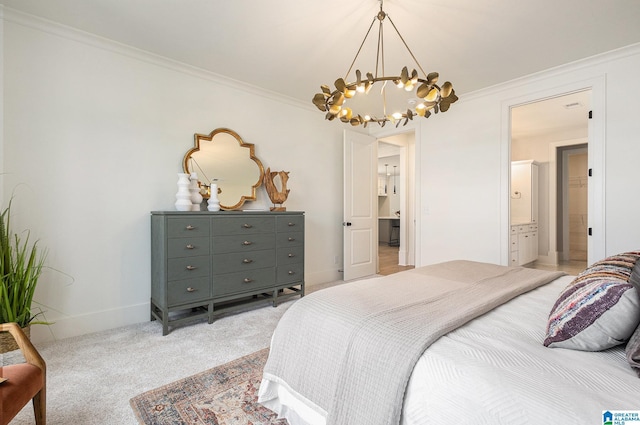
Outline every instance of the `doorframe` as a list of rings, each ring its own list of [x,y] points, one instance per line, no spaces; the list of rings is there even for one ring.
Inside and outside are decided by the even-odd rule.
[[[588,153],[588,139],[582,138],[557,142],[553,142],[549,144],[549,210],[549,251],[547,257],[541,256],[543,262],[554,265],[558,264],[560,257],[557,244],[558,232],[558,221],[557,188],[558,184],[557,167],[558,161],[562,161],[562,158],[558,158],[558,148],[572,146],[587,145],[587,155]]]
[[[420,164],[418,160],[420,153],[420,144],[416,142],[420,139],[420,125],[416,125],[415,120],[400,128],[387,129],[379,128],[370,130],[369,135],[379,140],[408,133],[413,133],[414,137],[408,144],[401,154],[401,162],[404,156],[406,175],[402,181],[404,189],[404,202],[401,198],[401,204],[406,207],[407,214],[401,214],[400,239],[402,244],[403,239],[406,241],[404,258],[407,265],[421,266],[417,263],[420,256],[420,246],[416,243],[420,228],[420,215],[416,209],[420,206],[419,197],[421,184],[420,173]],[[372,190],[378,191],[377,187]]]
[[[511,108],[556,97],[580,91],[591,90],[591,109],[594,113],[588,124],[588,167],[594,171],[589,181],[590,188],[588,209],[589,213],[589,228],[593,228],[593,233],[588,239],[588,264],[606,256],[606,239],[605,202],[605,145],[606,81],[605,75],[600,75],[592,78],[563,85],[550,89],[530,93],[502,101],[501,107],[501,119],[503,124],[501,130],[501,175],[500,244],[501,261],[503,265],[509,265],[510,239],[510,195],[511,129]]]

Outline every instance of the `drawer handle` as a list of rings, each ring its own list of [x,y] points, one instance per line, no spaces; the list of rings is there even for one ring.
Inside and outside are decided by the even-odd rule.
[[[291,270],[287,272],[289,273],[287,274],[291,275],[295,274],[295,272]]]
[[[288,241],[295,241],[295,238],[290,237],[289,236]]]
[[[289,221],[288,226],[291,227],[295,226],[295,223],[290,222]]]
[[[252,263],[254,261],[251,259],[245,259],[247,258],[243,259],[243,263],[246,264]]]
[[[191,287],[187,287],[186,290],[188,292],[194,292],[198,290],[196,289]]]
[[[242,242],[242,245],[249,246],[247,245],[252,245],[252,242],[250,241],[246,241]]]
[[[186,247],[188,249],[193,249],[195,248],[194,245],[190,244],[187,244]]]
[[[245,283],[251,283],[253,280],[249,278],[246,278],[242,281]]]
[[[295,254],[291,253],[290,254],[289,252],[288,257],[291,258],[295,257]]]
[[[242,227],[246,229],[252,228],[253,226],[247,223],[244,223]]]
[[[186,269],[192,271],[190,270],[195,270],[197,267],[191,265],[187,265],[186,268]]]
[[[195,227],[191,225],[187,225],[186,228],[186,230],[194,230],[195,228]]]

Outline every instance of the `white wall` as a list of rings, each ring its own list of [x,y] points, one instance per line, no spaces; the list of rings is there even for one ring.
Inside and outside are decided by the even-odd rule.
[[[29,228],[49,251],[48,266],[61,271],[47,271],[35,296],[55,325],[34,329],[34,339],[59,338],[149,320],[149,210],[173,209],[176,177],[184,152],[192,146],[194,132],[205,133],[219,127],[229,127],[256,146],[256,154],[267,168],[290,171],[288,209],[307,211],[306,275],[309,285],[340,278],[333,257],[342,255],[342,124],[326,122],[315,108],[284,100],[218,77],[100,39],[5,11],[2,55],[4,124],[2,138],[3,205],[15,190],[14,227]],[[594,112],[604,116],[605,183],[606,197],[600,207],[604,210],[607,254],[639,248],[640,226],[635,225],[640,209],[634,183],[639,180],[640,88],[640,48],[634,47],[466,95],[447,112],[416,123],[417,172],[421,185],[416,196],[418,217],[417,266],[457,258],[508,264],[508,171],[509,157],[505,110],[514,99],[561,90],[597,78],[606,79],[605,107]],[[260,205],[269,205],[265,192],[259,191]]]
[[[636,223],[640,210],[640,200],[634,195],[640,172],[637,162],[640,157],[640,119],[640,81],[635,74],[640,67],[640,44],[463,96],[448,112],[422,121],[420,158],[422,188],[420,194],[421,231],[419,237],[421,248],[420,265],[459,258],[508,264],[508,166],[510,158],[508,148],[508,108],[523,99],[543,98],[572,89],[585,88],[595,81],[605,81],[595,93],[594,110],[601,125],[593,133],[602,139],[604,155],[602,164],[590,164],[595,173],[603,173],[604,193],[596,207],[602,211],[604,229],[597,226],[593,229],[602,240],[603,252],[597,255],[607,255],[640,248],[640,227]]]
[[[308,285],[342,278],[333,257],[342,257],[342,126],[324,121],[322,114],[313,107],[290,101],[281,101],[252,88],[136,50],[5,10],[3,51],[4,57],[4,116],[2,164],[4,197],[3,206],[14,192],[13,223],[15,230],[28,228],[48,251],[48,270],[42,278],[35,297],[45,311],[47,319],[57,322],[51,327],[34,327],[34,339],[60,338],[149,320],[150,276],[150,210],[174,210],[177,176],[184,153],[193,145],[193,133],[208,133],[218,127],[232,128],[247,142],[255,144],[255,154],[267,168],[290,171],[288,209],[306,211],[306,278]],[[251,207],[270,205],[263,187]]]

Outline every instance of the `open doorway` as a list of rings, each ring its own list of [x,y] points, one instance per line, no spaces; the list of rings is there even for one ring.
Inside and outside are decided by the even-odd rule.
[[[588,226],[588,153],[587,144],[582,144],[558,148],[558,155],[561,159],[558,169],[558,179],[560,183],[558,187],[558,214],[557,229],[557,239],[558,251],[562,253],[561,261],[567,263],[576,263],[580,265],[585,265],[588,257],[588,246],[587,242]]]
[[[588,165],[589,112],[591,108],[591,90],[584,90],[517,106],[511,109],[511,150],[512,174],[510,196],[511,251],[510,260],[513,265],[544,269],[563,270],[571,274],[576,274],[585,268],[587,260],[588,184],[586,176]],[[524,192],[515,187],[513,164],[529,161],[535,165],[535,174],[530,186],[535,192],[535,201],[531,206],[536,220],[524,224],[512,208],[520,203],[520,197]],[[536,238],[532,247],[520,246],[532,240],[524,238],[525,231],[529,236]],[[527,252],[526,258],[518,257],[520,252]]]
[[[415,229],[412,218],[413,192],[415,188],[412,163],[415,159],[411,147],[416,139],[414,133],[410,132],[386,137],[378,139],[378,185],[377,189],[378,201],[378,274],[387,275],[415,267],[412,260],[415,255],[413,247]]]

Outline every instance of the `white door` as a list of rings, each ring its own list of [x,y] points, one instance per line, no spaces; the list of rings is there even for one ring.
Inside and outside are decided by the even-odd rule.
[[[364,134],[344,130],[344,218],[343,222],[344,230],[344,281],[376,274],[377,270],[378,227],[377,220],[377,139]]]

